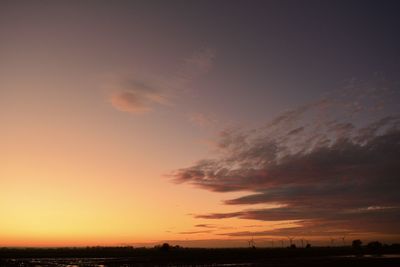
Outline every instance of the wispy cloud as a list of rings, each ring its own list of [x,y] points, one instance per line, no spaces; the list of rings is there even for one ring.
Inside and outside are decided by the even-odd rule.
[[[199,231],[186,231],[180,232],[177,234],[187,235],[198,234],[202,234],[214,232],[211,230],[201,230]]]
[[[148,112],[152,110],[154,105],[168,105],[169,101],[168,96],[163,92],[156,87],[152,87],[145,83],[140,83],[137,81],[128,81],[130,82],[125,82],[124,89],[113,92],[110,99],[112,105],[117,109],[121,111],[136,114],[144,113]]]
[[[218,226],[211,224],[198,224],[196,225],[195,226],[195,227],[202,228],[215,228]]]
[[[188,116],[189,118],[189,120],[192,124],[201,128],[210,127],[215,125],[219,122],[218,121],[215,116],[209,114],[203,113],[198,113],[200,112],[196,113],[193,113]]]
[[[200,76],[208,72],[212,66],[215,55],[215,51],[211,49],[204,49],[195,53],[191,56],[183,60],[182,64],[174,74],[168,77],[164,77],[156,74],[131,73],[128,75],[122,75],[113,82],[112,89],[109,100],[113,107],[120,111],[135,114],[140,114],[149,112],[160,106],[171,106],[175,99],[185,92],[193,81]]]
[[[286,112],[262,127],[249,130],[238,129],[221,131],[219,144],[219,156],[213,159],[204,159],[189,167],[180,169],[173,173],[174,181],[180,183],[190,183],[201,188],[218,192],[241,191],[250,191],[254,193],[225,201],[226,205],[282,204],[278,207],[265,209],[253,209],[227,213],[215,213],[196,215],[197,218],[210,219],[241,218],[267,221],[300,220],[302,225],[292,229],[285,229],[285,233],[298,234],[310,233],[317,234],[339,232],[376,232],[400,234],[396,226],[400,218],[400,196],[397,190],[400,186],[398,175],[400,171],[400,111],[397,104],[400,99],[397,85],[383,81],[354,83],[321,99]],[[279,230],[259,232],[261,234],[285,234]],[[245,233],[230,234],[241,235]]]

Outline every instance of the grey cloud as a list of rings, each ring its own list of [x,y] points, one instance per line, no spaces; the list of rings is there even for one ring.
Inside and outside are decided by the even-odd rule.
[[[196,225],[195,226],[195,227],[202,228],[216,228],[216,226],[212,224],[198,224]]]
[[[318,228],[314,225],[312,228],[308,228],[301,226],[302,227],[297,227],[283,228],[275,230],[257,231],[251,231],[253,232],[247,231],[236,232],[224,233],[218,235],[237,237],[251,237],[280,236],[291,236],[295,237],[304,236],[312,237],[331,236],[341,236],[346,235],[351,233],[347,230],[333,230],[325,227],[323,228]]]
[[[300,232],[308,227],[318,229],[319,233],[337,230],[339,226],[346,231],[352,232],[368,231],[397,233],[396,226],[400,218],[400,196],[397,191],[400,186],[400,110],[393,98],[400,100],[399,91],[367,83],[354,83],[351,87],[340,90],[322,99],[286,112],[262,128],[250,130],[232,129],[220,132],[219,153],[216,158],[202,160],[190,167],[179,169],[172,174],[177,183],[190,183],[198,187],[217,192],[246,191],[254,192],[238,198],[224,201],[226,205],[282,204],[280,208],[270,209],[246,210],[227,213],[215,213],[196,215],[197,218],[212,219],[237,218],[269,221],[292,220],[302,221],[301,226],[291,230]],[[371,112],[369,107],[379,103],[385,103],[383,110]],[[320,227],[327,224],[328,228]]]
[[[221,219],[228,218],[241,217],[243,213],[244,212],[234,212],[232,213],[216,213],[201,215],[195,215],[196,218],[209,219]]]
[[[321,209],[299,208],[287,208],[251,210],[234,213],[211,214],[198,217],[212,219],[217,219],[226,218],[227,214],[231,218],[252,219],[270,221],[280,221],[290,219],[298,221],[299,226],[291,227],[282,227],[277,229],[260,231],[244,231],[225,233],[221,235],[240,236],[288,236],[286,235],[299,236],[309,235],[316,236],[324,236],[357,233],[382,233],[396,235],[400,235],[397,223],[400,218],[400,211],[398,207],[381,207],[374,209],[369,208],[353,210],[339,211],[332,209]],[[298,220],[304,217],[309,218],[305,220]]]
[[[194,234],[198,234],[209,233],[213,231],[211,230],[204,230],[200,231],[186,231],[180,232],[177,234],[189,235]]]

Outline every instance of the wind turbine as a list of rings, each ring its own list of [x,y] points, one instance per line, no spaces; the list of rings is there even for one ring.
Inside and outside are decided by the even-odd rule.
[[[302,238],[300,239],[301,243],[301,247],[304,248],[304,239]]]
[[[341,237],[343,245],[344,247],[345,245],[345,243],[346,235],[345,235]]]
[[[248,244],[250,248],[255,248],[255,242],[253,236],[251,240],[248,240]]]
[[[294,238],[295,237],[291,237],[289,236],[287,237],[290,243],[290,246],[292,246]]]

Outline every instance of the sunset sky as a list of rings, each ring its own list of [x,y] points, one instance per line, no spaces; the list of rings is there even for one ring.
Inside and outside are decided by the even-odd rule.
[[[4,1],[0,6],[0,246],[154,245],[163,242],[188,246],[247,246],[247,240],[253,238],[260,247],[289,241],[287,237],[308,239],[316,244],[329,244],[332,237],[338,245],[359,238],[367,241],[378,240],[390,243],[400,241],[400,28],[400,6],[398,1],[281,1],[41,1]]]

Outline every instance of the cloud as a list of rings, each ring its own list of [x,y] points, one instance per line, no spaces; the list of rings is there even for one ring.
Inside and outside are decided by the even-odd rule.
[[[188,83],[202,75],[206,73],[211,69],[216,55],[216,51],[210,48],[206,48],[198,51],[193,54],[189,57],[185,59],[176,74],[173,78],[170,83],[175,85],[173,86],[181,88],[186,87]]]
[[[336,91],[316,101],[285,112],[264,126],[256,129],[229,129],[220,133],[218,145],[219,152],[215,158],[201,160],[191,166],[177,170],[172,175],[175,182],[192,184],[197,187],[216,192],[247,191],[253,192],[241,197],[224,201],[228,205],[279,205],[275,208],[249,209],[235,212],[202,214],[195,217],[205,219],[216,219],[235,218],[265,221],[299,220],[300,226],[294,228],[259,232],[264,235],[281,234],[301,234],[320,235],[336,233],[374,232],[400,234],[397,225],[400,218],[400,196],[397,191],[400,186],[400,112],[397,104],[400,99],[396,85],[379,82],[355,82],[349,87]],[[374,108],[378,103],[385,103],[378,111]],[[239,232],[231,236],[246,234]]]
[[[202,230],[200,231],[189,231],[179,232],[178,234],[188,235],[195,234],[201,234],[214,232],[211,230]]]
[[[195,226],[195,227],[202,228],[216,228],[216,226],[212,224],[198,224],[196,225]]]
[[[218,120],[213,116],[208,114],[202,113],[194,113],[189,115],[189,120],[192,124],[201,128],[212,126],[218,123]]]
[[[110,99],[112,106],[121,111],[136,114],[144,113],[148,112],[153,109],[154,105],[168,105],[168,98],[161,93],[148,87],[142,87],[139,85],[134,85],[127,89],[121,91],[117,91],[112,94]]]
[[[135,73],[118,77],[113,83],[113,88],[109,98],[111,105],[116,109],[123,112],[127,112],[133,114],[141,114],[149,112],[160,106],[168,106],[172,105],[174,99],[186,91],[192,81],[196,79],[200,76],[208,72],[212,66],[215,55],[215,51],[210,49],[204,49],[195,53],[190,57],[184,60],[182,64],[176,73],[168,77],[163,77],[159,75],[152,75]]]

